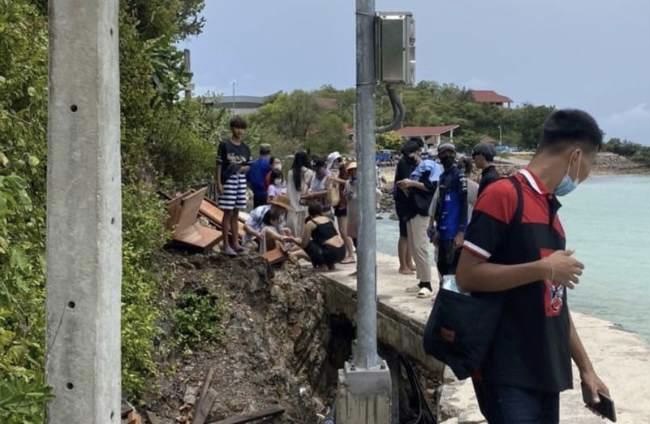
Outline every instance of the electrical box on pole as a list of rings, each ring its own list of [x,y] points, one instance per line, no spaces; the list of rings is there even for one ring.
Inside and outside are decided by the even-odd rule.
[[[376,73],[379,83],[413,85],[415,81],[415,69],[416,65],[415,50],[415,21],[411,12],[378,12],[376,19],[375,39],[376,47]]]

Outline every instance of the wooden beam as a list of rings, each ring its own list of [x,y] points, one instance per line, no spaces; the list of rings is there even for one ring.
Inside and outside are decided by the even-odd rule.
[[[232,417],[222,420],[209,423],[207,424],[243,424],[248,423],[259,420],[265,418],[269,418],[278,416],[284,413],[286,411],[282,408],[278,407],[273,407],[267,409],[245,415],[243,415]]]

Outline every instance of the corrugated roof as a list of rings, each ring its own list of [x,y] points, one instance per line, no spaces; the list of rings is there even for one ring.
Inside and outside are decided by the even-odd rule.
[[[512,99],[506,96],[501,95],[491,90],[470,90],[471,95],[475,102],[482,103],[512,103]]]
[[[411,137],[426,137],[437,136],[445,134],[460,127],[457,125],[443,125],[445,126],[421,127],[405,127],[398,130],[397,129],[397,133],[406,138]]]

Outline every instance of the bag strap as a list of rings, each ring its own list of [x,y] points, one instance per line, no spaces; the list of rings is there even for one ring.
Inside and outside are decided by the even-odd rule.
[[[524,200],[523,199],[523,192],[521,184],[516,175],[508,177],[508,179],[514,187],[516,192],[517,199],[515,212],[513,216],[512,224],[521,224],[523,217]]]

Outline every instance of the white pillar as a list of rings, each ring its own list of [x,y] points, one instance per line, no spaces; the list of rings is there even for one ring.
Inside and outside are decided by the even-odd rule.
[[[48,404],[47,419],[50,424],[85,423],[94,424],[119,423],[121,390],[120,369],[121,215],[118,13],[118,0],[50,0],[49,14],[50,36],[47,203],[47,353],[46,362],[47,382],[52,387],[55,398]]]

